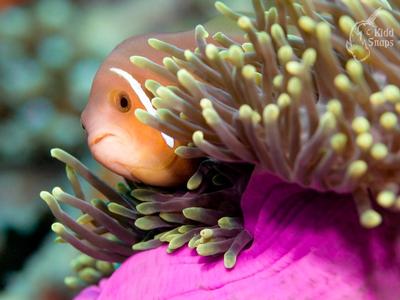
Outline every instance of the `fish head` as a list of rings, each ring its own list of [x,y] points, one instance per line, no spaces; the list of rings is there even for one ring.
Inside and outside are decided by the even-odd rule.
[[[82,114],[82,124],[87,132],[88,146],[94,158],[105,167],[130,180],[143,182],[147,184],[159,186],[169,186],[181,184],[193,173],[193,162],[178,157],[173,150],[180,144],[171,137],[151,127],[140,122],[135,115],[135,110],[141,108],[154,115],[155,110],[150,101],[151,96],[144,86],[146,79],[158,79],[150,70],[144,70],[134,66],[130,61],[130,56],[136,55],[137,51],[132,50],[132,41],[128,40],[121,44],[109,55],[96,73],[87,105]],[[133,40],[138,43],[142,41]]]

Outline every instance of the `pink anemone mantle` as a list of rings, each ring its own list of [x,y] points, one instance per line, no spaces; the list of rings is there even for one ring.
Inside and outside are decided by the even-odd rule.
[[[192,250],[186,247],[173,254],[167,254],[164,247],[136,254],[123,263],[119,269],[108,279],[103,280],[99,286],[93,286],[83,290],[75,300],[134,299],[188,299],[193,300],[208,299],[267,300],[307,299],[400,300],[400,218],[394,214],[385,217],[382,225],[375,229],[364,229],[359,225],[356,211],[351,196],[331,193],[320,193],[302,188],[297,185],[283,182],[272,175],[259,173],[253,175],[242,198],[242,206],[246,228],[255,236],[251,246],[240,254],[236,266],[231,270],[225,269],[221,258],[208,258],[200,257]]]

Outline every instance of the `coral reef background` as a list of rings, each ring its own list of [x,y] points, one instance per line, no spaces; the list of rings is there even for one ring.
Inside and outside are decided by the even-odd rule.
[[[49,158],[49,149],[55,147],[66,149],[106,176],[110,176],[93,162],[87,151],[85,136],[80,124],[79,115],[86,102],[93,76],[101,61],[120,41],[132,35],[153,32],[168,32],[189,30],[197,24],[206,22],[216,14],[211,0],[161,0],[96,1],[92,0],[33,0],[29,1],[0,1],[0,237],[0,299],[70,299],[72,295],[63,284],[63,278],[68,273],[69,262],[77,253],[70,247],[61,247],[53,242],[54,235],[49,231],[53,218],[38,194],[41,189],[49,188],[62,181],[63,175],[59,163]],[[246,10],[252,1],[229,0],[224,2],[237,10]]]

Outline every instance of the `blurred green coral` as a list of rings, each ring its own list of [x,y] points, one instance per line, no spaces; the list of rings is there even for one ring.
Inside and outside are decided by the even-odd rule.
[[[79,114],[85,102],[89,91],[92,78],[100,62],[100,57],[95,58],[92,54],[78,47],[78,43],[70,31],[70,25],[77,16],[79,9],[76,3],[65,0],[39,0],[25,6],[15,7],[0,12],[0,82],[0,135],[3,141],[13,136],[13,143],[1,143],[0,150],[0,162],[13,165],[23,164],[30,161],[37,154],[55,143],[65,148],[77,151],[82,144],[82,134],[79,123]],[[92,62],[85,65],[85,72],[76,72],[77,65],[88,60]],[[76,86],[71,86],[77,82],[81,83]],[[20,159],[10,159],[16,156]]]

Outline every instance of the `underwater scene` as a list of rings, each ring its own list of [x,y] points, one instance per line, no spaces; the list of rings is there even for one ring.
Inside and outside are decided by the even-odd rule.
[[[154,299],[231,300],[400,300],[400,0],[4,0],[0,0],[0,300],[150,300]]]

